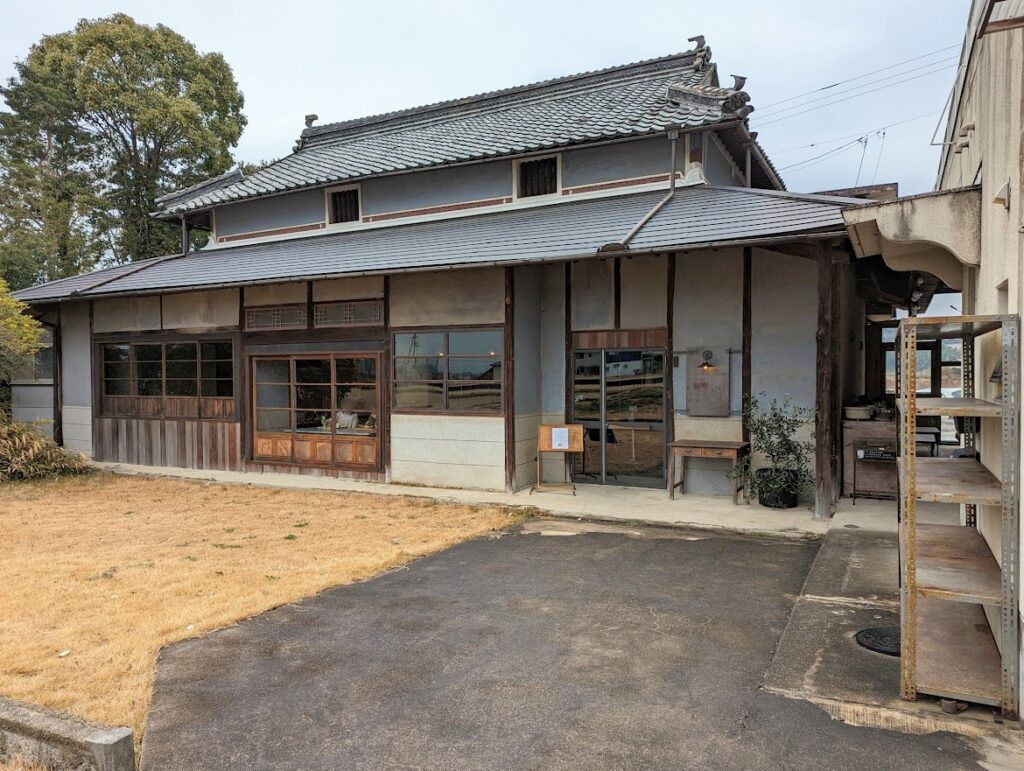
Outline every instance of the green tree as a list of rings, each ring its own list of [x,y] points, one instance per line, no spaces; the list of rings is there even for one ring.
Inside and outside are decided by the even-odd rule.
[[[26,314],[27,306],[11,295],[5,282],[0,279],[0,381],[7,381],[18,371],[30,363],[35,353],[43,347],[43,330],[39,322]]]
[[[200,54],[188,40],[164,25],[142,26],[123,13],[99,20],[81,20],[73,31],[44,37],[18,66],[17,74],[0,93],[12,109],[4,123],[32,122],[31,111],[20,112],[18,108],[41,96],[67,122],[69,134],[89,170],[102,206],[86,215],[91,234],[101,234],[113,262],[125,262],[176,252],[180,246],[178,229],[152,219],[156,197],[227,171],[234,164],[231,153],[247,121],[242,113],[244,101],[229,65],[219,53]]]
[[[97,194],[91,166],[91,149],[88,136],[67,119],[70,111],[68,101],[52,78],[35,78],[16,90],[0,90],[7,100],[11,112],[0,112],[0,275],[13,289],[72,275],[92,268],[104,252],[103,234],[98,222],[103,213],[103,201]],[[15,65],[22,72],[24,63]]]

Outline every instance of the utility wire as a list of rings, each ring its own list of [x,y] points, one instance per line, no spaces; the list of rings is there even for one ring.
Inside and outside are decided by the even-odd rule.
[[[780,117],[774,118],[763,123],[757,124],[756,128],[759,130],[765,126],[796,117],[811,111],[823,109],[846,101],[909,82],[937,73],[943,70],[951,68],[956,65],[950,65],[941,69],[931,72],[927,72],[886,85],[875,88],[821,105]]]
[[[870,184],[874,184],[876,179],[879,168],[886,137],[886,133],[883,129],[881,136],[881,140],[877,158]]]
[[[859,140],[863,146],[862,153],[858,167],[857,174],[855,180],[854,187],[858,187],[860,177],[863,167],[864,160],[866,156],[866,153],[869,142],[869,137],[866,136]]]
[[[951,57],[906,70],[878,79],[809,100],[763,114],[759,117],[770,117],[822,101],[827,101],[836,96],[849,93],[913,73],[932,68],[938,68],[933,71],[939,71],[944,68],[938,66],[957,61],[959,57]]]
[[[891,128],[939,114],[941,110],[916,116],[872,129],[826,140],[819,140],[803,145],[771,151],[773,156],[788,152],[815,147],[841,141],[852,138],[863,136],[867,134]]]
[[[794,169],[831,156],[839,153],[859,143],[867,134],[859,136],[855,139],[844,144],[815,156],[810,157],[779,168],[778,170],[781,171]]]
[[[857,80],[910,63],[956,48],[960,47],[959,43],[947,47],[938,49],[903,61],[824,86],[772,103],[762,106],[765,109],[823,91]]]
[[[799,168],[789,167],[789,173],[795,173],[800,172],[806,169],[824,162],[845,152],[857,145],[857,140],[842,146],[831,152],[818,157],[818,159],[799,164]]]

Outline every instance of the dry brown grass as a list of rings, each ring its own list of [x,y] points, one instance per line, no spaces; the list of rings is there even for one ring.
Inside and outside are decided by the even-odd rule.
[[[47,482],[0,483],[0,694],[78,714],[101,723],[130,726],[140,738],[157,655],[164,644],[201,634],[335,585],[358,581],[463,540],[513,523],[521,516],[514,510],[442,503],[424,499],[374,495],[255,488],[101,474]]]

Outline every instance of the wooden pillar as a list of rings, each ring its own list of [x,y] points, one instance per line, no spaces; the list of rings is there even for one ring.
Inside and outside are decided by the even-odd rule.
[[[743,264],[741,353],[742,359],[741,382],[742,437],[743,441],[749,441],[750,437],[749,426],[747,416],[747,408],[752,390],[752,330],[751,323],[752,301],[752,247],[743,247]]]
[[[63,446],[63,378],[62,355],[62,307],[59,303],[56,308],[57,318],[56,322],[52,327],[52,341],[53,371],[52,375],[53,387],[53,439],[58,445]],[[90,356],[91,354],[91,340],[90,342]]]
[[[676,268],[676,253],[668,255],[666,294],[667,293],[666,321],[667,327],[667,350],[665,366],[666,399],[665,397],[666,413],[665,417],[666,425],[666,443],[671,443],[675,439],[674,428],[674,303]]]
[[[505,306],[503,338],[503,374],[505,445],[505,485],[507,491],[513,492],[516,454],[515,439],[515,423],[514,364],[514,269],[507,266],[504,270],[504,284]]]
[[[822,519],[830,518],[834,511],[833,504],[836,485],[834,462],[836,439],[837,376],[838,360],[837,350],[839,301],[838,296],[838,263],[833,250],[826,245],[819,247],[818,260],[818,318],[816,336],[817,353],[816,376],[815,448],[815,518]]]

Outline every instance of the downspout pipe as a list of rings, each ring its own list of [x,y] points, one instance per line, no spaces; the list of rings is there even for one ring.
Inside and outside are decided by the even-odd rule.
[[[667,133],[671,143],[670,184],[668,193],[646,214],[637,222],[616,246],[620,250],[625,250],[633,237],[670,201],[674,196],[677,184],[677,164],[679,132],[678,128],[674,128]],[[603,246],[602,251],[608,248]]]

